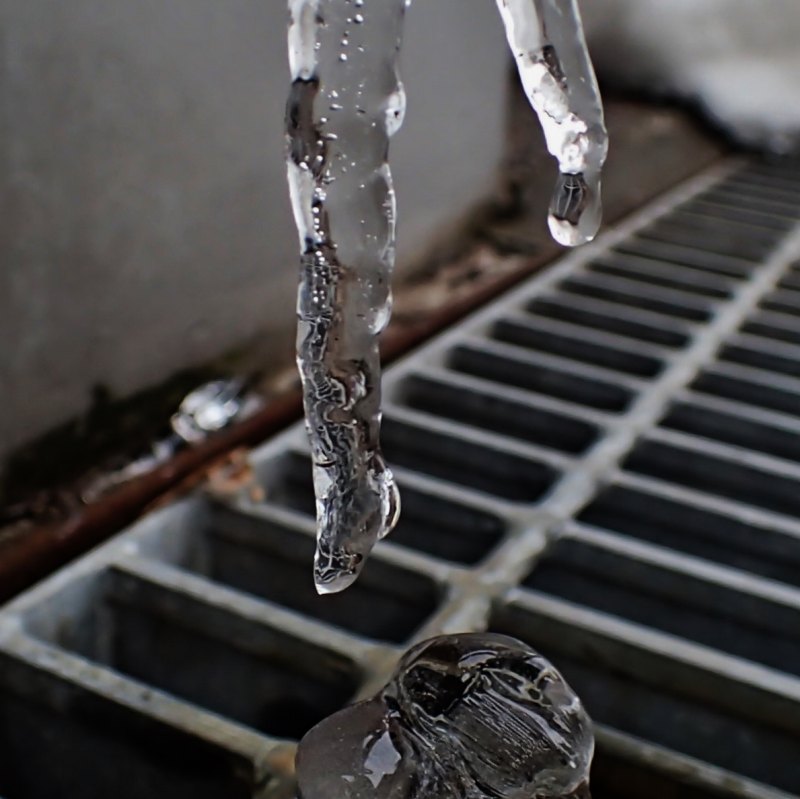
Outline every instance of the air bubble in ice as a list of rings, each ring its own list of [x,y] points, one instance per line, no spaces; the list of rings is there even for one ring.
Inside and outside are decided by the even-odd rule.
[[[531,648],[512,638],[494,634],[464,634],[436,637],[412,649],[401,661],[392,679],[376,697],[339,712],[310,730],[300,745],[296,762],[301,799],[443,799],[450,796],[466,799],[551,799],[588,794],[588,778],[594,745],[591,722],[577,697],[555,668]]]

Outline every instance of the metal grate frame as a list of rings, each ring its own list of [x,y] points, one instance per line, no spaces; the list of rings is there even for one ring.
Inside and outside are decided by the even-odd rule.
[[[702,174],[406,358],[386,374],[384,443],[403,490],[404,518],[391,540],[379,545],[361,580],[343,595],[319,600],[312,591],[313,499],[304,429],[298,424],[251,455],[266,502],[197,496],[158,512],[0,610],[0,790],[10,799],[42,797],[264,797],[289,795],[293,744],[313,723],[384,682],[400,652],[416,640],[441,632],[492,628],[527,640],[561,667],[598,723],[596,797],[800,797],[800,265],[800,164],[730,160]]]

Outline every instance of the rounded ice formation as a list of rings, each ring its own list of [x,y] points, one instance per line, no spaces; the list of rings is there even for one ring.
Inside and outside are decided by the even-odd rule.
[[[297,770],[301,799],[545,799],[588,796],[588,779],[594,744],[592,724],[576,694],[547,660],[519,640],[496,634],[462,634],[437,637],[416,646],[403,657],[388,685],[374,698],[338,712],[312,729],[299,744]]]

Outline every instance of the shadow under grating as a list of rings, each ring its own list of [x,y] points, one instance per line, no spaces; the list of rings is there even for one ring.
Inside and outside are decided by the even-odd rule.
[[[793,387],[782,387],[780,381],[772,378],[768,372],[760,370],[751,372],[740,371],[735,373],[721,371],[716,367],[701,373],[691,385],[692,390],[735,401],[758,408],[777,411],[781,413],[800,417],[800,381]]]
[[[514,502],[533,503],[541,499],[554,483],[558,472],[548,465],[516,455],[469,442],[459,437],[420,427],[386,417],[383,428],[383,446],[387,459],[397,466]]]
[[[751,274],[756,265],[741,259],[687,246],[663,236],[661,240],[648,239],[641,232],[616,246],[610,253],[649,260],[652,266],[674,267],[678,273],[691,271],[732,278],[741,278]],[[775,234],[775,244],[779,241],[782,234]]]
[[[496,340],[522,347],[548,353],[569,359],[640,377],[654,378],[661,370],[664,364],[657,358],[640,354],[632,349],[617,348],[587,340],[577,327],[573,335],[567,335],[556,332],[550,324],[535,325],[531,322],[518,320],[501,320],[496,323],[491,335]]]
[[[659,546],[800,587],[800,537],[773,524],[750,522],[738,517],[735,512],[722,513],[691,504],[684,498],[673,498],[642,489],[616,484],[605,490],[577,516],[578,522]]]
[[[684,270],[685,274],[681,275],[681,268],[673,264],[666,266],[643,261],[635,265],[626,263],[622,258],[614,262],[608,260],[592,262],[588,268],[590,272],[669,289],[715,300],[729,299],[733,290],[726,285],[727,281]]]
[[[643,625],[790,673],[800,674],[800,606],[792,607],[764,597],[745,594],[740,590],[715,580],[713,574],[702,576],[681,571],[680,566],[660,561],[657,554],[647,561],[636,549],[625,554],[624,541],[614,548],[600,536],[587,533],[582,536],[579,527],[575,533],[559,540],[523,583],[528,588]]]
[[[784,291],[776,291],[771,294],[761,303],[761,307],[767,310],[774,311],[796,317],[800,315],[800,295],[794,292]]]
[[[462,387],[413,374],[401,384],[398,392],[404,405],[431,414],[495,432],[508,437],[533,443],[574,454],[581,454],[594,443],[599,433],[596,427],[582,420],[506,399],[471,388],[468,392]]]
[[[780,238],[780,232],[784,232],[791,227],[791,223],[779,224],[777,230],[763,225],[763,220],[757,220],[746,215],[736,221],[710,213],[707,205],[704,210],[701,203],[685,205],[683,211],[679,210],[670,216],[669,222],[658,223],[642,232],[646,238],[654,228],[668,236],[678,231],[691,231],[695,236],[696,247],[721,254],[729,254],[738,259],[751,257],[758,261],[766,257]],[[720,273],[735,277],[746,278],[753,270],[731,263],[730,267]],[[721,253],[714,245],[721,241],[725,251]],[[708,238],[709,234],[713,234],[716,240],[712,243]],[[700,214],[696,209],[700,206]]]
[[[711,225],[718,221],[730,222],[736,225],[745,225],[750,230],[763,230],[772,232],[776,237],[791,230],[795,222],[794,218],[782,217],[777,217],[771,214],[740,208],[730,205],[715,203],[701,197],[696,200],[687,202],[682,206],[683,212],[689,213],[700,221],[708,221]]]
[[[386,372],[383,448],[401,486],[403,511],[399,527],[376,550],[358,582],[341,595],[317,598],[312,581],[315,503],[305,429],[300,423],[251,453],[260,501],[244,487],[236,496],[197,497],[163,508],[0,610],[0,793],[11,799],[63,796],[130,799],[284,799],[292,795],[293,743],[317,721],[386,680],[401,649],[437,631],[490,628],[525,639],[563,670],[599,725],[592,786],[597,799],[787,799],[800,796],[800,469],[795,423],[800,415],[800,281],[800,162],[727,162],[711,168],[632,219],[446,332]]]
[[[727,345],[721,349],[720,360],[776,372],[796,379],[800,378],[800,347],[794,348],[776,343],[765,348],[748,345],[744,343]]]
[[[777,422],[769,424],[724,412],[714,407],[705,407],[689,402],[680,402],[673,405],[661,424],[668,428],[729,444],[795,462],[800,464],[800,424],[785,424],[779,427]]]
[[[767,256],[774,246],[777,237],[725,224],[687,224],[687,217],[683,215],[677,215],[669,220],[655,224],[641,231],[639,237],[652,241],[691,248],[716,255],[730,258],[732,263],[748,260],[757,263]]]
[[[542,362],[532,362],[509,354],[505,355],[464,345],[453,348],[448,357],[447,366],[455,371],[485,379],[503,385],[511,386],[547,396],[605,411],[621,413],[628,408],[635,395],[633,390],[607,380],[571,373],[567,364],[561,369],[550,366]]]
[[[645,285],[641,285],[629,280],[604,278],[600,279],[591,275],[583,275],[564,280],[559,286],[562,291],[581,297],[606,301],[676,317],[685,320],[699,322],[708,321],[712,315],[712,310],[708,302],[689,296],[681,296],[676,292],[652,291]]]
[[[245,764],[221,747],[209,745],[193,732],[184,732],[117,703],[104,701],[91,691],[74,686],[68,691],[54,680],[39,679],[32,685],[15,660],[0,656],[0,671],[8,683],[20,682],[29,685],[30,693],[0,691],[0,744],[3,754],[0,760],[0,782],[4,796],[36,799],[58,796],[73,799],[138,799],[167,797],[175,799],[251,799],[261,787]],[[57,692],[60,709],[54,712],[43,697]]]
[[[800,346],[800,323],[794,320],[783,321],[784,317],[776,314],[759,316],[742,326],[742,332],[795,345]]]
[[[796,518],[800,518],[800,481],[779,471],[755,466],[748,459],[740,460],[711,455],[697,449],[651,440],[639,444],[625,462],[624,467],[628,470],[702,491],[734,501],[741,501]]]
[[[654,316],[649,317],[649,321],[643,321],[641,316],[637,319],[619,317],[619,313],[612,313],[613,306],[609,306],[609,312],[603,313],[597,310],[577,307],[573,299],[560,297],[540,298],[527,305],[527,311],[536,316],[552,319],[612,333],[639,341],[647,342],[662,346],[678,348],[686,346],[689,340],[689,333],[675,329],[675,322]]]
[[[91,597],[82,614],[70,614],[68,624],[59,623],[56,607],[71,607],[70,597],[54,597],[51,616],[39,624],[31,623],[31,634],[60,649],[68,650],[92,662],[277,738],[299,739],[312,726],[346,704],[358,687],[359,677],[354,667],[342,658],[312,646],[281,629],[260,625],[222,608],[214,607],[125,571],[112,569],[83,588]]]

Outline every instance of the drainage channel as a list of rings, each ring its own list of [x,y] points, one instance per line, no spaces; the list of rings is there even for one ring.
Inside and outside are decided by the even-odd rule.
[[[311,581],[313,497],[305,433],[299,424],[251,453],[265,501],[198,495],[159,511],[0,610],[0,793],[7,799],[37,799],[42,796],[197,799],[290,796],[293,745],[311,725],[384,682],[401,650],[434,633],[491,629],[525,639],[559,665],[597,722],[598,748],[592,786],[596,797],[800,797],[800,164],[734,160],[714,167],[439,337],[389,370],[385,380],[385,450],[403,489],[403,518],[391,540],[380,544],[358,583],[342,595],[318,600]]]

